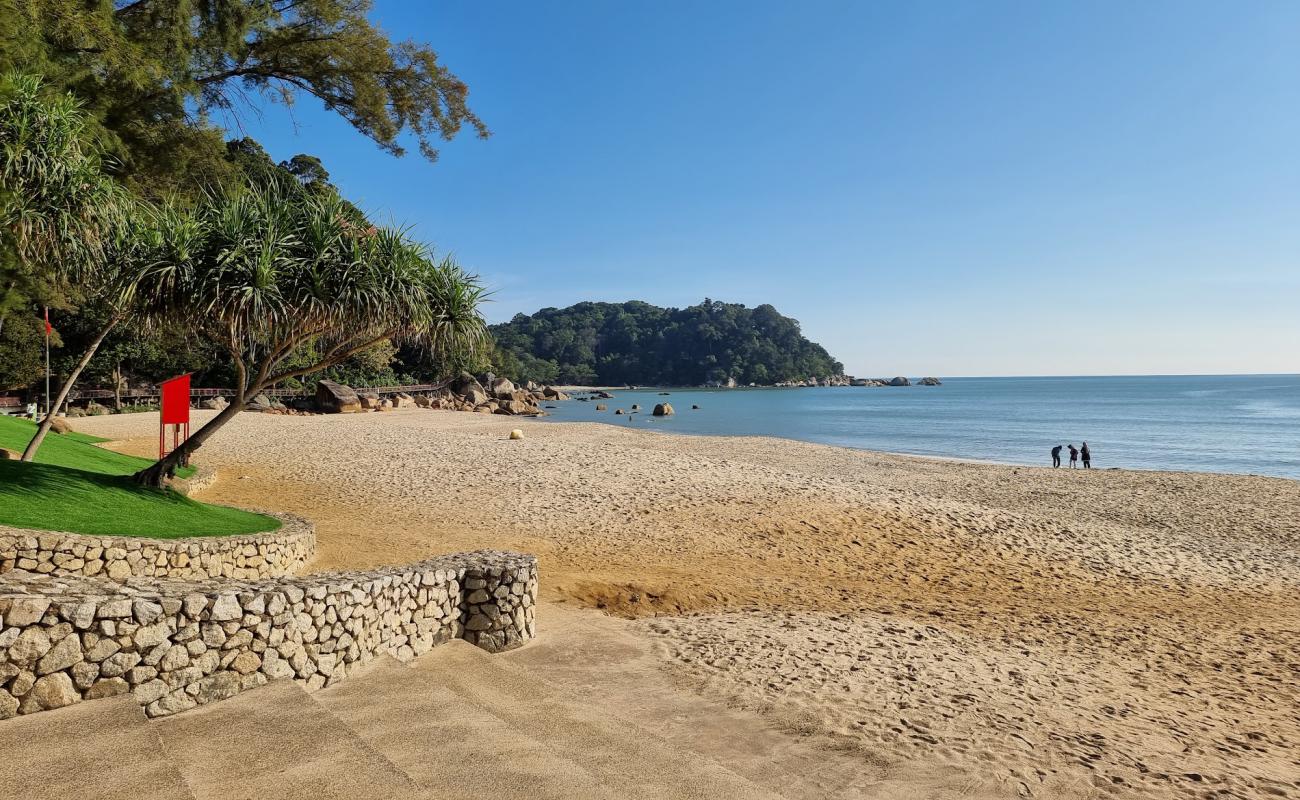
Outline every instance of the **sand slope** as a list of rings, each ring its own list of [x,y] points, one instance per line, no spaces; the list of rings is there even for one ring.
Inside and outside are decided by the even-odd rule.
[[[1273,797],[1300,791],[1300,483],[1275,479],[1110,470],[1089,472],[961,463],[892,456],[777,440],[672,436],[598,425],[525,423],[525,441],[504,440],[516,420],[413,409],[389,414],[308,418],[243,415],[203,448],[202,459],[220,466],[222,480],[204,498],[300,513],[319,521],[322,568],[395,563],[447,551],[488,545],[532,550],[540,555],[549,600],[649,619],[638,624],[683,686],[760,712],[795,731],[818,734],[872,764],[931,766],[967,776],[965,795]],[[141,437],[129,447],[149,448],[156,416],[79,419],[78,429],[113,437]]]

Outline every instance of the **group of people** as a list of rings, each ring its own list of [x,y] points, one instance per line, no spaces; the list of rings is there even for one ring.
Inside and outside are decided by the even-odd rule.
[[[1088,469],[1091,465],[1090,449],[1087,443],[1083,442],[1080,448],[1076,448],[1073,444],[1065,445],[1058,445],[1051,449],[1052,467],[1060,467],[1062,463],[1061,452],[1063,448],[1068,447],[1069,453],[1069,466],[1074,469],[1081,458],[1083,468]]]

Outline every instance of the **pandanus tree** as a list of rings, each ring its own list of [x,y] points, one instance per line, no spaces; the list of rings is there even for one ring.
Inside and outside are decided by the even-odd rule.
[[[28,303],[32,295],[67,283],[79,284],[104,263],[104,246],[112,239],[126,204],[126,193],[105,174],[105,160],[91,132],[90,121],[78,102],[69,96],[48,93],[38,77],[8,72],[0,77],[0,327],[8,311]]]
[[[84,285],[87,294],[91,295],[87,302],[95,307],[102,322],[71,371],[63,380],[58,393],[22,455],[22,461],[32,461],[79,378],[99,349],[106,337],[119,325],[128,320],[145,321],[139,311],[136,291],[142,276],[159,266],[185,260],[190,257],[190,249],[199,238],[195,219],[169,203],[157,206],[144,203],[133,203],[129,214],[117,225],[110,240],[102,246],[103,258],[96,268],[88,271]]]
[[[305,193],[274,181],[211,193],[193,212],[194,239],[184,255],[146,270],[137,288],[137,299],[152,318],[182,320],[220,344],[231,360],[236,379],[231,403],[172,452],[134,477],[142,485],[158,487],[218,430],[243,409],[248,400],[275,384],[321,371],[386,341],[417,344],[438,350],[475,349],[487,341],[486,327],[478,309],[485,291],[451,259],[433,260],[428,250],[399,229],[371,226],[334,192]]]

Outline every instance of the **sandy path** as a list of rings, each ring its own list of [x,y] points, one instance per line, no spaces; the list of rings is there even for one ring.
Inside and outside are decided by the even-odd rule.
[[[310,418],[243,415],[203,449],[202,460],[220,466],[222,480],[204,499],[301,513],[319,522],[321,568],[368,566],[477,546],[515,547],[540,554],[548,599],[652,619],[641,623],[683,683],[769,715],[799,731],[821,733],[873,762],[924,759],[970,774],[972,787],[1040,796],[1272,797],[1300,791],[1300,483],[1276,479],[1107,470],[1084,472],[915,459],[777,440],[671,436],[597,425],[524,423],[463,413],[416,411]],[[156,416],[136,415],[79,420],[77,428],[149,449]],[[528,438],[510,443],[503,434],[522,423]]]

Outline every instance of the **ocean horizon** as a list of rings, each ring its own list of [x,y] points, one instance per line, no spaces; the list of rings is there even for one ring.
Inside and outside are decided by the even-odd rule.
[[[1112,468],[1249,474],[1300,479],[1300,374],[1173,375],[942,377],[943,386],[880,387],[718,388],[643,387],[633,390],[612,389],[607,411],[595,411],[596,401],[555,402],[544,420],[556,422],[592,421],[681,434],[774,437],[900,454],[1050,467],[1052,446],[1089,443],[1094,470]],[[655,403],[666,401],[674,405],[675,415],[656,419],[649,414]],[[641,406],[638,414],[615,416],[615,409],[630,411],[633,404]]]

